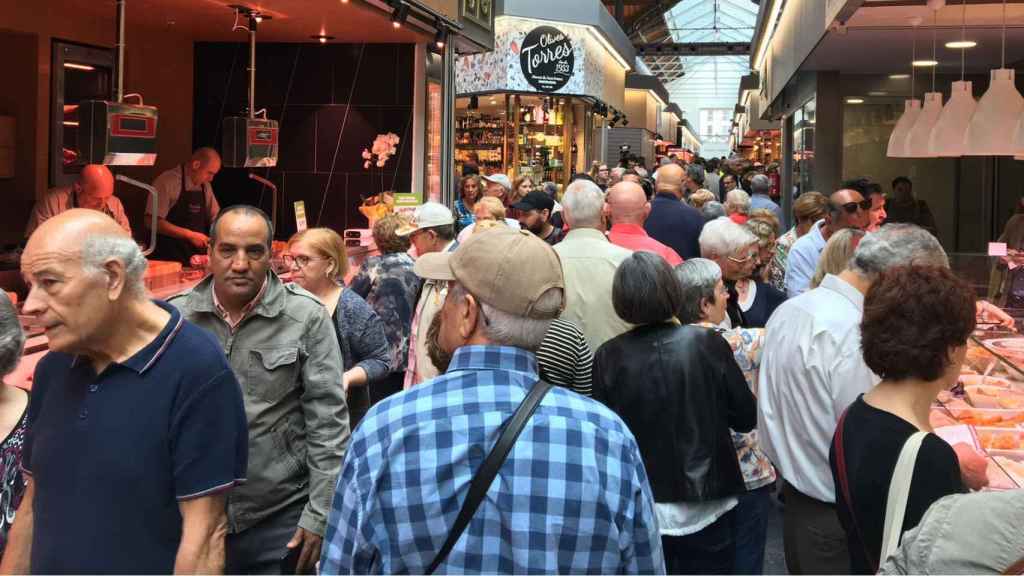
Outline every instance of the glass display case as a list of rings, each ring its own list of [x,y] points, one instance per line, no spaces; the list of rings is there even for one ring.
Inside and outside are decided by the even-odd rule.
[[[1024,316],[1024,308],[1006,307],[1006,311],[1017,319],[1017,327],[1011,328],[979,316],[976,329],[969,339],[965,358],[957,386],[953,390],[940,392],[932,409],[931,421],[936,433],[954,445],[961,443],[968,445],[987,459],[988,489],[1016,489],[1024,487],[1024,336],[1020,332],[1021,320]],[[972,285],[979,297],[999,302],[1000,285],[1006,283],[999,271],[1006,268],[1006,258],[977,254],[950,254],[950,264],[955,273]]]

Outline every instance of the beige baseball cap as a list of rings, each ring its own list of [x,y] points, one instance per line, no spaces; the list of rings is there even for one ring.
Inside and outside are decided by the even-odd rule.
[[[479,234],[472,235],[453,252],[424,254],[416,260],[414,270],[421,278],[447,281],[456,280],[470,293],[486,304],[510,314],[537,319],[550,319],[558,317],[565,304],[563,273],[558,255],[547,243],[525,230],[515,230],[499,227]],[[564,289],[558,305],[549,309],[539,309],[536,302],[551,288]]]
[[[418,230],[428,228],[452,224],[454,223],[454,217],[450,209],[442,204],[435,202],[426,202],[415,209],[412,221],[400,227],[395,231],[396,235],[402,237],[410,235]]]

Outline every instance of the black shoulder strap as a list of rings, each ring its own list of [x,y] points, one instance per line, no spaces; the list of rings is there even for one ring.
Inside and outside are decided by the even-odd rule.
[[[467,527],[524,427],[552,385],[542,380],[538,380],[512,416],[505,422],[503,431],[492,449],[472,479],[466,499],[463,503],[458,516],[444,544],[424,573],[431,576],[447,557]]]

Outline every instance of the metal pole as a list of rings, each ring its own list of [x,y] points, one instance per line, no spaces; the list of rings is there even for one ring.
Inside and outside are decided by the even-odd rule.
[[[795,128],[792,113],[782,119],[782,144],[781,149],[782,161],[780,167],[780,197],[783,219],[781,232],[787,230],[794,224],[792,207],[794,202],[793,195],[794,149],[794,132]],[[801,190],[802,194],[807,190]]]
[[[249,28],[249,65],[248,70],[249,74],[248,97],[248,114],[249,118],[255,118],[255,84],[256,62],[256,29],[257,23],[255,18],[250,17]]]
[[[115,48],[116,56],[115,97],[117,102],[123,101],[124,85],[124,63],[125,41],[125,0],[116,0],[116,43]]]
[[[458,177],[454,172],[454,160],[444,160],[448,154],[453,154],[455,149],[455,97],[456,93],[455,70],[455,61],[456,55],[453,41],[449,41],[442,51],[442,105],[441,128],[441,156],[442,160],[440,164],[441,197],[442,203],[453,207],[457,197],[454,193],[454,187]],[[424,202],[428,199],[422,198]]]

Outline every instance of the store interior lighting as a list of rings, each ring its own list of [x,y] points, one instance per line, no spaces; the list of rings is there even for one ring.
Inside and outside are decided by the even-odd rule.
[[[973,96],[973,89],[972,82],[964,80],[965,74],[965,54],[961,54],[961,79],[952,83],[950,99],[944,107],[932,131],[929,141],[929,151],[932,157],[959,157],[964,155],[966,148],[966,133],[977,107],[977,102]],[[962,23],[962,39],[966,33],[966,0],[963,0]]]
[[[864,103],[864,99],[860,98],[852,97],[846,99],[846,103],[849,104],[862,104]]]
[[[448,35],[448,31],[446,27],[438,21],[435,25],[437,30],[435,36],[434,42],[434,46],[438,49],[443,49],[447,43]]]
[[[1021,149],[1015,141],[1016,132],[1020,132],[1018,125],[1024,109],[1024,99],[1015,87],[1015,70],[1005,66],[1006,4],[1004,0],[1003,7],[1002,54],[1001,67],[991,71],[991,81],[988,89],[979,102],[968,129],[965,155],[974,156],[1012,156]],[[1014,126],[1019,130],[1006,130],[1007,126]]]
[[[405,22],[408,16],[409,10],[409,6],[400,0],[391,4],[393,9],[391,17],[391,21],[394,28],[400,28]]]

